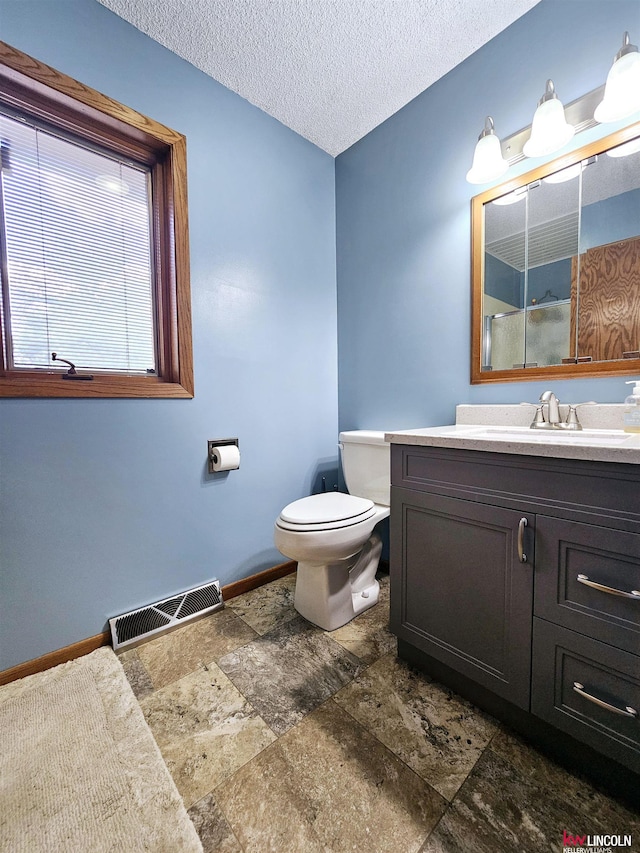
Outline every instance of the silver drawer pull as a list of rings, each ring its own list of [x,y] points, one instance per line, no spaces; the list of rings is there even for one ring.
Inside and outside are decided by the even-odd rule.
[[[526,518],[522,517],[519,522],[518,527],[517,547],[518,551],[518,556],[520,563],[527,563],[527,557],[524,551],[524,531],[528,523]]]
[[[640,590],[633,590],[628,592],[604,585],[591,580],[585,574],[578,574],[577,577],[578,582],[593,588],[607,593],[613,595],[634,599],[640,601]]]
[[[586,699],[603,708],[619,715],[632,718],[637,719],[638,715],[638,711],[631,707],[627,706],[623,709],[612,705],[586,692],[583,684],[574,681],[573,690]]]

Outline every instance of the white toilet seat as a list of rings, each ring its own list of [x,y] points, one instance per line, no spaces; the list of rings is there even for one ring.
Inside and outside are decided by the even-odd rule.
[[[293,502],[283,509],[276,523],[281,529],[300,532],[307,532],[337,529],[354,525],[367,520],[375,514],[376,507],[372,500],[337,492],[330,492],[303,498]]]

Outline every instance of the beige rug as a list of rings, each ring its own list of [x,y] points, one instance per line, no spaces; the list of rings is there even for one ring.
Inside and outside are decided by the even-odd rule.
[[[15,853],[117,853],[127,851],[152,851],[158,853],[181,851],[202,851],[202,846],[114,652],[105,647],[81,658],[0,688],[0,850]]]

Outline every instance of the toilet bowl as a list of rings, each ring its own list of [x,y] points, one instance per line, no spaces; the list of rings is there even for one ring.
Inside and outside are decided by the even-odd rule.
[[[333,631],[378,602],[379,585],[375,577],[382,549],[381,539],[374,531],[375,526],[389,515],[389,445],[384,442],[384,432],[352,431],[340,433],[343,469],[350,494],[330,492],[299,499],[286,506],[276,521],[274,532],[275,545],[285,556],[298,562],[294,607],[303,617],[325,630]]]

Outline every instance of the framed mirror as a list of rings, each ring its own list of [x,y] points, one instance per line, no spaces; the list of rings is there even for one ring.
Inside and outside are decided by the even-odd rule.
[[[482,193],[472,199],[472,384],[512,381],[640,373],[640,122]]]

